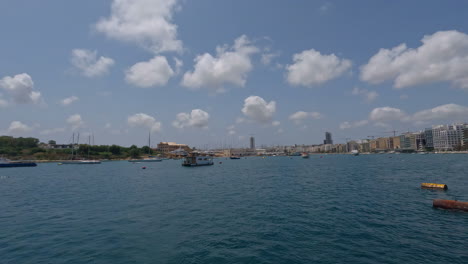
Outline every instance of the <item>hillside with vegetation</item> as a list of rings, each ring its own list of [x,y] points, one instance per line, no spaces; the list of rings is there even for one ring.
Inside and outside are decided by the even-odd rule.
[[[27,137],[23,138],[23,137],[0,136],[0,156],[14,160],[67,160],[72,158],[72,149],[60,149],[48,148],[50,146],[56,145],[55,141],[52,140],[47,143],[41,143],[37,138]],[[96,145],[80,144],[75,146],[74,152],[76,158],[95,159],[120,159],[137,158],[149,155],[157,155],[160,154],[146,146],[139,148],[135,145],[128,147],[124,147],[116,145]]]

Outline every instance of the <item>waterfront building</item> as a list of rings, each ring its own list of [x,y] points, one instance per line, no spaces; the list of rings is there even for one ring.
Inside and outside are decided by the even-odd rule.
[[[356,142],[357,141],[351,140],[353,141],[348,141],[347,144],[347,152],[350,152],[354,150],[359,150],[360,146],[361,145]]]
[[[250,138],[250,149],[253,149],[254,151],[255,147],[255,139],[252,135]]]
[[[464,134],[463,130],[465,125],[463,124],[455,124],[451,125],[441,125],[433,126],[432,130],[433,134],[433,141],[434,149],[438,151],[445,151],[454,150],[457,146],[461,146],[463,142],[463,138]]]
[[[376,148],[378,150],[385,150],[389,149],[389,145],[388,138],[384,137],[380,138],[377,139]]]
[[[325,132],[325,136],[324,145],[331,144],[333,144],[332,135],[330,132]]]
[[[432,128],[427,128],[424,130],[425,144],[426,142],[425,147],[426,149],[430,149],[430,150],[434,148],[433,139],[433,132]]]
[[[463,127],[463,138],[462,145],[466,147],[468,146],[468,124],[464,124]]]
[[[157,146],[157,151],[161,152],[162,153],[168,153],[175,150],[180,149],[178,148],[185,150],[185,151],[189,151],[191,150],[189,146],[185,144],[180,144],[173,142],[160,142]]]
[[[369,143],[370,145],[370,152],[372,152],[376,150],[377,148],[377,140],[373,139],[372,140],[371,139]]]
[[[392,137],[393,146],[392,149],[401,149],[402,147],[402,143],[404,143],[404,136],[400,135],[401,136],[396,136]]]
[[[370,152],[370,144],[369,140],[362,140],[359,146],[359,152],[363,153]]]

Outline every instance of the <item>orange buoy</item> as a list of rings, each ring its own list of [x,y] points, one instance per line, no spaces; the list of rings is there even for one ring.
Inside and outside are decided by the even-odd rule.
[[[430,183],[421,183],[421,188],[436,189],[440,189],[447,190],[448,188],[446,184]]]
[[[448,200],[438,199],[434,199],[433,202],[433,207],[437,208],[448,209],[460,210],[467,211],[468,213],[468,202],[462,202],[454,200]]]

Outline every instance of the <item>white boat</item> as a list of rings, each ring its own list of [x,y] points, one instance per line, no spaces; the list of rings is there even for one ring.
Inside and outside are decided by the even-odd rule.
[[[305,158],[309,158],[309,154],[307,152],[303,152],[302,154],[301,152],[301,157],[307,159]]]
[[[201,166],[205,166],[214,165],[213,159],[211,156],[205,155],[198,153],[192,153],[185,157],[184,158],[184,162],[183,160],[182,166],[190,167]]]
[[[71,161],[66,161],[59,163],[60,165],[69,164],[67,165],[74,164],[78,165],[93,164],[99,164],[102,162],[99,160],[69,160]]]
[[[131,162],[161,162],[163,159],[155,157],[151,157],[147,158],[139,159],[133,159],[127,161]]]
[[[91,141],[89,137],[88,150],[88,159],[77,159],[77,153],[75,151],[75,145],[77,145],[79,140],[79,132],[78,135],[77,141],[75,144],[74,139],[74,134],[73,132],[72,141],[72,147],[71,151],[72,151],[70,160],[59,163],[57,164],[62,165],[81,165],[96,164],[100,164],[101,162],[102,161],[98,160],[89,159],[89,148]]]
[[[127,161],[132,162],[160,162],[164,159],[162,159],[158,157],[150,156],[151,152],[151,132],[149,132],[148,141],[148,158],[138,159],[131,159]]]
[[[352,150],[351,153],[352,155],[357,156],[359,155],[359,151],[357,150]]]

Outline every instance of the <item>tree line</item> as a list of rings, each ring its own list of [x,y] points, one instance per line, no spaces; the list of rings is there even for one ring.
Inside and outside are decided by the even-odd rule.
[[[72,148],[62,149],[45,148],[46,143],[40,143],[39,139],[30,137],[22,137],[0,136],[0,156],[11,159],[23,159],[46,160],[66,160],[72,158]],[[80,144],[74,146],[73,153],[73,157],[77,159],[116,159],[139,158],[146,155],[154,155],[161,154],[146,146],[140,148],[135,145],[128,147],[124,147],[116,145],[96,145]],[[56,143],[53,139],[48,142],[49,145],[55,145]]]

